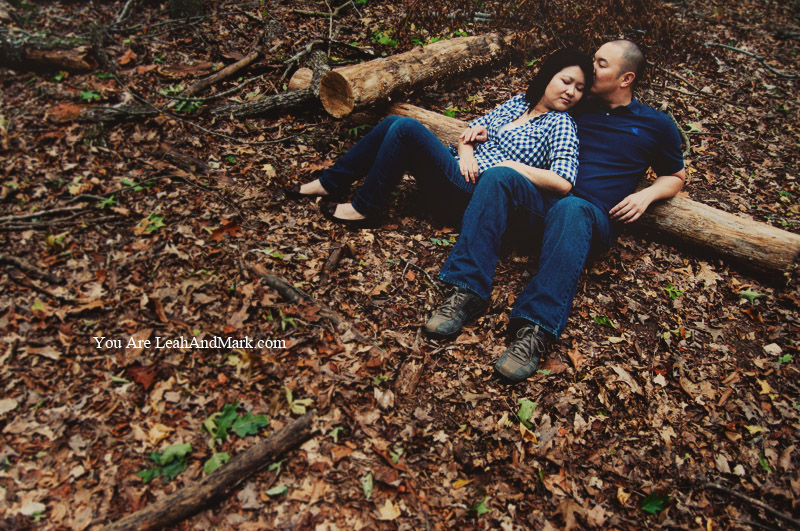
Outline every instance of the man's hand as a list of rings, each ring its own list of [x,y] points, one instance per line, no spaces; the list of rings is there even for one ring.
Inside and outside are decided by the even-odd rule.
[[[628,196],[610,210],[609,214],[612,218],[625,223],[629,223],[639,219],[646,210],[652,201],[649,197],[649,193],[646,193],[648,189],[645,189]]]
[[[658,177],[650,186],[632,194],[626,197],[609,211],[610,217],[618,221],[626,223],[630,223],[639,219],[653,201],[669,198],[675,196],[681,189],[685,180],[685,170],[683,169],[672,175],[666,175]]]
[[[476,126],[465,130],[459,137],[460,141],[465,144],[480,143],[485,142],[488,138],[488,132],[485,126]]]

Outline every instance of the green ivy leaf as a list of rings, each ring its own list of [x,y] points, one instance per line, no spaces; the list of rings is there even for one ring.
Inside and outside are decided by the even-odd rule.
[[[285,485],[279,485],[266,491],[267,496],[280,496],[285,495],[288,491],[288,487]]]
[[[214,453],[211,458],[208,459],[204,465],[204,474],[210,474],[217,469],[229,461],[230,461],[231,457],[228,453],[222,452],[220,453]]]
[[[740,293],[740,297],[745,298],[751,303],[757,298],[764,297],[765,295],[750,289],[748,289]]]
[[[485,496],[479,503],[469,508],[469,511],[473,511],[479,516],[487,513],[491,510],[486,503],[488,497]]]
[[[89,90],[87,91],[83,91],[79,94],[81,99],[86,102],[90,102],[94,100],[98,100],[102,98],[101,94],[94,90]]]
[[[268,471],[274,471],[276,476],[280,476],[281,472],[282,464],[284,460],[280,460],[280,461],[270,464],[268,468]]]
[[[306,407],[313,405],[313,399],[308,398],[304,399],[299,399],[292,402],[290,409],[293,413],[302,415],[306,413]]]
[[[236,419],[232,426],[233,431],[240,437],[257,434],[261,428],[266,427],[269,423],[269,419],[264,415],[253,416],[251,412],[247,412],[244,416]]]
[[[162,474],[170,479],[174,479],[178,474],[186,469],[188,465],[186,459],[180,459],[173,462],[168,465],[162,467]]]
[[[161,474],[161,467],[156,467],[140,471],[135,474],[142,479],[144,483],[148,483],[157,477]]]
[[[606,316],[602,316],[597,315],[593,316],[594,321],[599,325],[608,327],[612,328],[616,328],[615,324]]]
[[[642,506],[642,510],[651,514],[656,514],[664,509],[666,504],[669,500],[669,496],[663,496],[656,493],[652,493],[643,500]]]
[[[677,288],[671,283],[663,288],[665,292],[670,299],[675,300],[679,298],[685,294]]]
[[[532,424],[530,421],[533,412],[537,406],[537,403],[526,399],[519,399],[517,403],[521,406],[518,412],[517,411],[517,416],[520,421],[524,425],[529,429],[533,428]]]
[[[236,411],[238,407],[238,401],[226,405],[220,413],[216,420],[216,431],[214,434],[215,438],[224,439],[228,436],[228,431],[236,420],[238,419],[238,415]]]
[[[191,443],[186,443],[182,444],[175,444],[166,448],[161,456],[160,456],[158,464],[163,466],[173,462],[173,461],[178,460],[185,459],[186,455],[192,451]]]
[[[373,475],[371,472],[361,479],[361,483],[363,492],[367,500],[369,500],[373,493],[374,484],[373,481]]]

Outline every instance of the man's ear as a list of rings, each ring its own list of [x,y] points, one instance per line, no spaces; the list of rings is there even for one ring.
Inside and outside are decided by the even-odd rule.
[[[621,88],[627,88],[631,87],[634,81],[636,76],[633,72],[626,72],[621,76],[620,85]]]

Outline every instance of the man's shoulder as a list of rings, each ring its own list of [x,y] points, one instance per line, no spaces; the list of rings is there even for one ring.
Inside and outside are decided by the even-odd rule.
[[[645,119],[654,121],[659,123],[660,126],[665,127],[676,127],[672,119],[664,112],[655,109],[645,104],[634,98],[629,106],[633,112]]]

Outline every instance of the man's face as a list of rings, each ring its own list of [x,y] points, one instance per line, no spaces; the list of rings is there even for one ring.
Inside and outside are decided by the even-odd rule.
[[[594,83],[591,89],[591,93],[600,96],[611,93],[618,88],[622,72],[622,50],[616,44],[610,43],[606,43],[598,49],[594,57],[593,65],[594,67]]]

